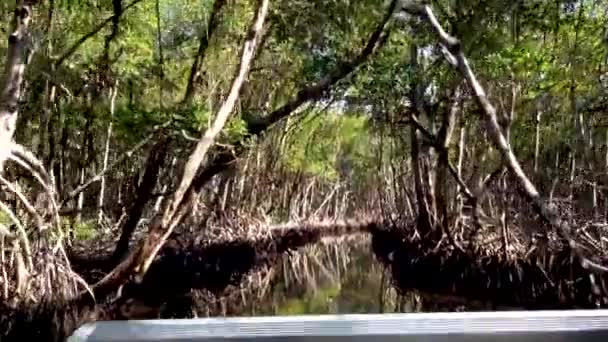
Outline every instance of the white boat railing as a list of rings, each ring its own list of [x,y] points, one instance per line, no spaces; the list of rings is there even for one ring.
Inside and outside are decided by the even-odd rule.
[[[519,311],[485,312],[339,315],[321,315],[253,317],[116,321],[95,322],[81,326],[67,341],[201,341],[212,342],[239,341],[270,342],[279,341],[316,342],[336,342],[340,341],[371,342],[423,341],[427,342],[472,341],[503,341],[514,342],[551,341],[608,342],[608,310],[569,310],[565,311]]]

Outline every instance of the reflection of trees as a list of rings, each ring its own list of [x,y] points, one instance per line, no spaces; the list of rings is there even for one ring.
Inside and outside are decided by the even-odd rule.
[[[393,310],[386,305],[393,300],[394,294],[387,281],[388,280],[383,266],[376,262],[372,254],[369,250],[356,250],[350,263],[348,272],[342,280],[342,287],[337,299],[340,310],[344,313],[372,313],[392,311]]]
[[[369,242],[367,238],[357,237],[357,240],[347,239],[309,247],[298,253],[284,257],[281,263],[276,266],[278,276],[274,279],[269,314],[313,314],[340,313],[344,312],[343,292],[348,291],[346,280],[356,275],[374,277],[373,270],[369,268],[370,264],[355,265],[361,254],[370,254]],[[352,280],[350,283],[355,284]]]
[[[302,314],[358,313],[378,312],[379,299],[378,294],[382,278],[382,266],[374,261],[369,243],[369,238],[361,235],[352,238],[335,240],[307,247],[282,257],[278,263],[267,269],[250,274],[238,288],[232,288],[217,296],[198,291],[195,296],[197,311],[200,316],[224,316],[279,315]]]
[[[280,315],[297,314],[372,313],[402,311],[412,311],[412,305],[406,305],[411,302],[408,296],[398,296],[396,292],[390,285],[390,277],[381,264],[376,261],[371,251],[367,238],[356,240],[350,239],[308,247],[290,256],[285,256],[280,264],[275,266],[268,295],[258,300],[257,314],[275,314]]]
[[[276,264],[248,275],[238,287],[231,287],[221,294],[213,295],[207,292],[195,291],[194,302],[199,316],[242,316],[319,314],[378,313],[432,311],[450,311],[463,309],[412,291],[396,291],[390,271],[378,262],[371,249],[369,238],[360,234],[349,238],[341,238],[305,247],[283,257]]]

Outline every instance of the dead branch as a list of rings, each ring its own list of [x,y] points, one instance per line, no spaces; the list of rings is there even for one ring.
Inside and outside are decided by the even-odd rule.
[[[331,220],[327,221],[299,222],[290,222],[268,226],[266,229],[272,232],[287,230],[309,230],[325,232],[329,234],[332,231],[339,231],[334,235],[340,235],[346,232],[367,232],[371,229],[382,225],[378,219],[365,219],[363,220],[339,220],[335,221]]]

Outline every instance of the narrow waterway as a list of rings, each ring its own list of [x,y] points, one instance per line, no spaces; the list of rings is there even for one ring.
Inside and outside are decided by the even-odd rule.
[[[386,313],[391,312],[412,312],[421,310],[419,298],[413,293],[399,295],[392,285],[390,273],[385,266],[378,262],[373,254],[369,237],[351,239],[339,239],[305,247],[288,255],[283,255],[278,262],[248,275],[239,285],[228,288],[220,295],[210,296],[200,292],[194,294],[194,303],[196,315],[200,317],[219,316],[301,315],[310,314]]]

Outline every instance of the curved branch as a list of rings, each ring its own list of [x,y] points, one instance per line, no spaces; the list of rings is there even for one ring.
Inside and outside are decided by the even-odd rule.
[[[305,88],[299,91],[293,100],[261,119],[253,119],[248,122],[248,133],[251,135],[258,135],[266,130],[275,123],[288,116],[304,103],[318,99],[334,85],[352,73],[360,66],[376,51],[385,43],[390,32],[387,28],[392,17],[398,1],[393,0],[380,24],[372,34],[363,50],[353,60],[345,61],[341,63],[325,77],[313,85]]]
[[[150,225],[148,236],[138,250],[128,256],[126,260],[121,263],[93,287],[95,295],[105,294],[113,288],[123,282],[134,270],[137,275],[137,280],[141,281],[147,270],[166,240],[185,214],[187,207],[184,203],[185,196],[193,181],[199,168],[216,137],[222,129],[233,110],[245,79],[248,74],[269,8],[269,0],[260,0],[256,14],[249,29],[248,36],[242,48],[240,65],[236,73],[228,96],[220,108],[213,124],[200,139],[197,145],[187,161],[180,184],[171,201],[164,212],[161,219],[157,217]]]
[[[269,114],[266,118],[255,123],[250,123],[249,130],[249,136],[261,134],[274,123],[291,114],[303,103],[316,100],[320,97],[336,83],[351,73],[362,64],[385,42],[389,32],[387,28],[397,4],[397,0],[392,0],[385,17],[371,36],[362,52],[350,61],[343,62],[329,75],[316,84],[301,90],[292,101]],[[132,273],[137,264],[141,265],[144,260],[154,253],[151,249],[160,241],[164,241],[168,236],[167,232],[162,226],[161,218],[156,218],[150,225],[148,237],[141,247],[131,254],[105,277],[92,287],[97,298],[103,297],[125,282]],[[236,161],[237,154],[245,149],[243,140],[236,144],[239,150],[235,153],[227,148],[215,154],[214,158],[209,162],[207,167],[200,171],[194,178],[182,202],[186,201],[193,196],[214,176]],[[178,212],[175,217],[184,216]],[[86,296],[87,292],[81,295]]]

